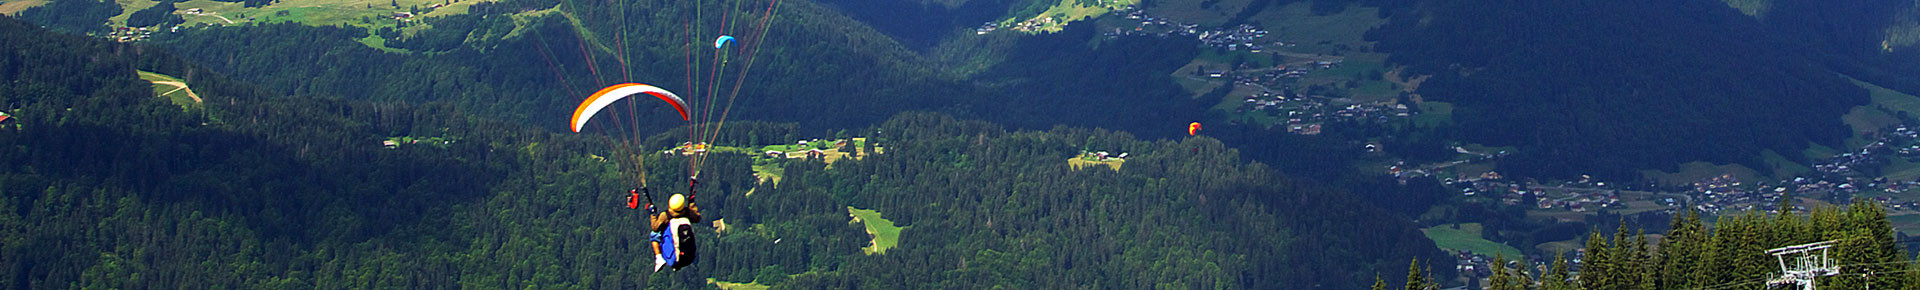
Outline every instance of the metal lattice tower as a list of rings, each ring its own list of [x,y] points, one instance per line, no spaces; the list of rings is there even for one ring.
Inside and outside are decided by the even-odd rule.
[[[1776,256],[1781,267],[1782,273],[1780,277],[1768,280],[1768,286],[1773,287],[1788,285],[1799,285],[1801,290],[1815,290],[1814,278],[1837,275],[1840,267],[1834,265],[1828,255],[1828,250],[1838,240],[1830,240],[1821,242],[1783,247],[1769,250],[1766,253]]]

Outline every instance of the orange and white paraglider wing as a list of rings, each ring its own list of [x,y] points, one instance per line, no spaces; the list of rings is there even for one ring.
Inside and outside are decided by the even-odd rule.
[[[591,95],[578,106],[571,119],[571,127],[574,132],[579,132],[589,120],[608,105],[631,96],[643,94],[652,96],[668,103],[679,113],[683,120],[689,120],[685,102],[681,98],[669,91],[649,85],[633,83],[624,83],[607,87]]]

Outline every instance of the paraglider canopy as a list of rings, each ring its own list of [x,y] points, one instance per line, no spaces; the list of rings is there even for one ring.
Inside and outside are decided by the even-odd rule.
[[[720,49],[724,47],[724,45],[731,43],[735,41],[734,37],[725,35],[718,37],[715,41],[714,46],[716,49]]]
[[[1188,127],[1189,135],[1191,136],[1195,136],[1200,129],[1201,131],[1201,123],[1197,122],[1192,122]]]
[[[681,98],[669,91],[649,85],[634,83],[625,83],[607,87],[593,94],[578,106],[571,120],[571,127],[574,132],[579,132],[590,119],[600,111],[612,103],[630,96],[641,94],[653,96],[670,104],[680,115],[684,121],[690,120],[685,108],[686,104]]]

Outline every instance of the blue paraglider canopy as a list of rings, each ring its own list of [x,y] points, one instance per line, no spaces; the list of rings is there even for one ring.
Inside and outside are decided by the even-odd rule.
[[[714,45],[716,49],[722,49],[726,44],[734,42],[734,37],[724,35],[719,37],[715,41]]]

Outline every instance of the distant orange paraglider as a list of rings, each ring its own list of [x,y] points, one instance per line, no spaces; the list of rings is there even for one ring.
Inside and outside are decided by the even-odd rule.
[[[1190,137],[1191,136],[1195,136],[1200,129],[1201,131],[1201,123],[1197,122],[1194,122],[1189,125],[1188,129]]]

